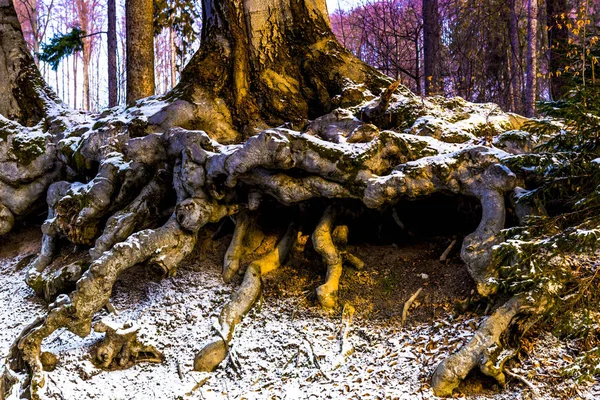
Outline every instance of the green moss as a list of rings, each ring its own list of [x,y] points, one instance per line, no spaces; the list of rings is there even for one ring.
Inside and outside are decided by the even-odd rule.
[[[454,113],[448,119],[447,117],[447,121],[451,123],[455,123],[460,121],[465,120],[470,118],[471,114],[465,111],[462,111]]]
[[[92,130],[96,130],[106,125],[106,122],[104,121],[96,121],[92,127]]]
[[[129,123],[128,128],[129,135],[133,138],[138,137],[142,137],[146,136],[149,132],[148,131],[148,121],[144,118],[135,118]]]
[[[45,136],[33,135],[18,134],[13,136],[11,151],[18,161],[20,163],[24,165],[28,165],[39,156],[45,153],[46,140]]]

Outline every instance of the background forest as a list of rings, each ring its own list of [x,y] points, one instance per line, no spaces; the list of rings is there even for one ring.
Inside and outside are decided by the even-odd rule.
[[[329,0],[333,29],[339,40],[359,58],[400,81],[416,93],[460,96],[470,101],[497,103],[502,109],[533,116],[535,100],[554,100],[565,97],[570,89],[595,83],[597,74],[600,3],[592,0],[386,0],[349,1]],[[64,101],[75,108],[97,111],[109,106],[107,56],[108,4],[97,0],[14,0],[27,42],[45,78]],[[173,87],[179,77],[179,73],[199,45],[201,4],[193,0],[154,0],[155,93],[164,93]],[[117,40],[117,61],[115,66],[117,105],[125,102],[126,61],[125,30],[125,1],[117,1],[114,28]],[[81,38],[83,46],[71,48],[54,60],[44,57],[44,46],[51,48],[51,39],[70,34]]]

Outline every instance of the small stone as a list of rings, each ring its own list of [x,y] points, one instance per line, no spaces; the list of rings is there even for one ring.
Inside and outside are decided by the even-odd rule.
[[[429,275],[424,273],[421,273],[420,276],[423,280],[427,280],[429,277]]]

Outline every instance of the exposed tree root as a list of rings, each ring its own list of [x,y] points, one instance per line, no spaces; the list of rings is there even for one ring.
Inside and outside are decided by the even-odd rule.
[[[327,269],[326,282],[317,288],[317,295],[319,302],[323,307],[331,309],[337,305],[339,281],[342,273],[342,258],[334,240],[332,232],[336,214],[335,207],[329,206],[318,224],[312,236],[312,240],[316,251],[322,256]]]
[[[277,245],[275,249],[250,264],[247,269],[242,283],[230,300],[224,307],[219,318],[218,335],[214,337],[210,343],[204,346],[202,350],[196,355],[194,362],[194,369],[198,371],[213,371],[227,356],[229,343],[233,337],[235,327],[248,312],[261,295],[262,289],[261,277],[280,266],[285,260],[295,243],[299,232],[293,223]]]
[[[62,182],[54,183],[48,192],[49,217],[45,224],[42,251],[30,269],[29,282],[47,297],[53,296],[83,273],[69,299],[60,296],[59,305],[51,310],[43,325],[34,329],[22,339],[19,348],[33,375],[32,393],[44,382],[39,350],[41,341],[56,329],[63,327],[84,336],[90,332],[92,315],[107,303],[114,282],[122,271],[142,262],[160,267],[166,275],[174,274],[179,262],[193,247],[196,232],[205,225],[248,208],[238,215],[235,234],[224,261],[224,279],[230,279],[238,269],[248,229],[264,192],[286,206],[314,198],[356,198],[369,207],[377,207],[442,191],[479,197],[483,210],[483,217],[477,231],[467,237],[461,253],[482,294],[491,294],[496,272],[489,269],[492,245],[497,243],[504,224],[504,194],[515,186],[515,176],[499,164],[504,153],[484,147],[469,147],[450,153],[439,141],[391,132],[382,132],[366,145],[341,143],[335,146],[316,138],[286,129],[271,129],[254,136],[242,145],[224,146],[214,141],[204,132],[173,129],[164,135],[119,140],[110,150],[102,150],[98,140],[113,140],[122,134],[102,131],[81,146],[96,149],[85,152],[99,162],[98,174],[86,184]],[[196,357],[195,368],[212,370],[225,358],[234,328],[260,294],[260,276],[279,265],[292,243],[289,231],[275,251],[249,265],[241,287],[220,315],[220,335]],[[346,250],[348,229],[346,225],[334,226],[337,209],[329,205],[313,234],[313,245],[326,264],[327,281],[316,290],[319,301],[326,308],[334,308],[344,260],[360,269],[364,263]],[[58,237],[64,236],[74,243],[92,244],[104,224],[103,232],[90,252],[92,262],[86,273],[68,266],[53,274],[43,272],[52,259]],[[156,206],[166,195],[171,173],[176,196],[173,216],[163,227],[138,231],[153,226],[164,216]],[[170,157],[177,159],[172,169],[164,161]],[[421,157],[438,154],[430,159]]]
[[[68,296],[59,296],[44,321],[24,333],[12,358],[32,373],[31,394],[35,398],[37,388],[43,384],[42,341],[56,329],[65,328],[85,337],[91,330],[91,317],[108,302],[114,282],[121,273],[136,264],[155,265],[167,275],[174,274],[181,259],[192,250],[198,231],[205,225],[235,214],[236,229],[223,263],[223,279],[228,282],[241,270],[240,263],[256,236],[253,227],[267,196],[286,207],[313,199],[355,199],[371,209],[394,204],[401,200],[414,200],[439,192],[477,197],[484,213],[477,230],[464,239],[461,254],[481,295],[492,295],[496,289],[498,272],[491,266],[492,247],[500,242],[505,216],[504,196],[517,186],[516,176],[501,163],[509,154],[497,149],[467,144],[454,145],[433,138],[425,121],[410,129],[416,135],[383,129],[413,120],[434,103],[416,99],[403,88],[384,79],[387,90],[375,97],[365,86],[348,86],[335,102],[357,106],[352,109],[337,109],[306,124],[298,120],[285,126],[305,127],[304,132],[281,127],[263,130],[241,144],[225,145],[213,139],[231,140],[232,116],[223,114],[223,120],[211,124],[197,115],[204,127],[216,126],[217,131],[202,131],[177,128],[173,118],[184,118],[189,107],[183,100],[145,100],[127,109],[124,116],[108,112],[93,124],[88,121],[66,127],[60,137],[31,130],[23,133],[20,125],[8,122],[3,129],[9,133],[0,145],[0,234],[7,232],[45,192],[48,212],[40,254],[32,263],[27,276],[29,285],[50,300],[77,282],[76,290]],[[260,277],[281,264],[297,236],[291,228],[274,251],[251,263],[245,273],[242,285],[220,314],[218,334],[195,359],[195,369],[212,370],[226,357],[235,326],[262,293]],[[348,226],[336,223],[343,211],[330,201],[311,238],[327,269],[326,281],[316,290],[319,302],[326,308],[335,308],[343,263],[362,269],[364,263],[347,250]],[[90,248],[90,261],[48,269],[63,239]],[[130,357],[113,358],[127,347],[125,339],[107,339],[105,364],[129,364]],[[40,134],[37,152],[25,169],[22,135]],[[258,115],[251,111],[241,118],[255,121],[277,119],[271,115]],[[500,114],[497,124],[508,124],[509,118]],[[174,106],[179,114],[166,116]],[[213,103],[213,107],[227,109],[224,104]],[[208,96],[204,90],[191,96]]]
[[[44,383],[44,359],[54,360],[49,354],[41,355],[42,341],[57,329],[65,328],[83,337],[90,333],[93,315],[108,303],[114,283],[121,273],[137,264],[158,266],[167,276],[176,273],[179,262],[193,249],[198,231],[207,224],[237,214],[235,232],[223,263],[223,279],[229,282],[238,271],[248,240],[258,237],[251,229],[264,196],[286,206],[318,198],[330,201],[313,234],[313,244],[327,268],[327,281],[316,290],[319,302],[327,308],[335,307],[343,262],[362,268],[363,262],[347,250],[348,226],[334,224],[341,213],[331,199],[354,199],[373,209],[438,193],[465,195],[479,199],[483,216],[477,229],[463,240],[461,255],[482,296],[491,296],[498,288],[498,271],[492,262],[492,248],[501,242],[505,219],[505,195],[523,184],[505,165],[510,153],[520,154],[533,144],[520,145],[506,135],[492,141],[499,148],[476,146],[478,136],[521,128],[524,119],[500,112],[495,105],[474,105],[460,99],[420,98],[355,58],[334,39],[323,2],[220,1],[206,0],[201,48],[183,72],[181,84],[164,97],[143,99],[123,110],[114,108],[96,117],[66,110],[44,83],[25,46],[11,1],[0,4],[0,51],[6,58],[0,67],[0,113],[0,129],[0,235],[8,233],[16,223],[34,211],[45,194],[48,210],[40,253],[29,268],[27,283],[49,300],[77,281],[76,290],[69,295],[58,295],[47,316],[26,327],[10,352],[12,370],[29,370],[31,398]],[[519,294],[489,317],[470,343],[439,366],[434,376],[434,391],[446,395],[476,365],[502,382],[502,358],[490,350],[517,314],[534,311],[540,305]],[[291,226],[275,250],[248,265],[242,284],[221,312],[217,336],[195,358],[194,369],[212,370],[227,356],[234,329],[261,294],[261,276],[280,266],[298,236]],[[158,353],[137,343],[134,330],[124,331],[97,325],[108,334],[98,353],[104,366],[129,364],[148,350],[158,360]],[[90,248],[90,261],[48,269],[63,239]],[[537,210],[514,203],[519,220]],[[1,381],[2,394],[15,379],[9,370]],[[267,41],[264,32],[273,32]]]
[[[254,221],[247,211],[244,210],[237,214],[234,233],[230,244],[224,257],[223,274],[223,279],[226,283],[231,281],[231,280],[238,271],[240,267],[240,260],[244,253],[244,238],[248,229],[249,225],[253,223]]]
[[[28,286],[35,290],[37,294],[50,303],[57,295],[65,293],[70,289],[74,288],[76,283],[87,269],[90,262],[89,257],[83,257],[82,259],[63,266],[36,274],[29,274],[27,282]]]
[[[536,295],[529,293],[523,293],[514,296],[484,321],[469,342],[458,351],[440,363],[433,374],[432,385],[434,393],[438,396],[451,396],[453,391],[472,369],[478,366],[483,373],[496,379],[501,385],[505,385],[504,364],[509,358],[515,355],[514,351],[504,349],[500,340],[501,336],[509,327],[514,318],[520,313],[539,314],[547,304]]]
[[[77,289],[68,297],[64,295],[59,296],[41,325],[27,329],[27,333],[17,342],[20,355],[31,373],[30,391],[33,398],[37,397],[37,390],[44,385],[44,376],[40,353],[42,341],[58,328],[66,328],[78,335],[84,337],[90,333],[93,315],[101,309],[109,300],[114,284],[121,273],[135,265],[144,262],[173,266],[192,250],[196,239],[195,234],[181,230],[175,218],[171,218],[164,226],[154,230],[141,231],[131,236],[124,242],[117,244],[113,248],[91,264],[88,270],[77,283]]]
[[[101,343],[98,343],[93,350],[93,360],[101,367],[105,369],[124,368],[129,367],[138,362],[163,362],[164,356],[157,349],[152,346],[142,344],[136,336],[140,328],[133,323],[127,323],[121,328],[109,324],[104,322],[99,322],[94,325],[95,332],[105,333],[105,336]]]
[[[141,190],[139,195],[127,206],[110,217],[106,223],[103,234],[96,239],[94,247],[90,250],[90,254],[93,260],[99,258],[103,253],[111,248],[115,244],[124,240],[134,232],[155,225],[158,219],[164,215],[164,210],[159,209],[162,201],[166,194],[170,177],[168,164],[165,169],[158,170],[152,181]]]

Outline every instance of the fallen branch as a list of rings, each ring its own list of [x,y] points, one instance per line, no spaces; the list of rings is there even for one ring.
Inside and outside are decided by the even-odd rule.
[[[408,312],[410,308],[420,293],[422,289],[423,288],[419,288],[405,303],[403,309],[401,323],[403,326],[405,322],[408,315]]]
[[[508,369],[505,369],[504,372],[505,374],[522,382],[523,383],[531,390],[532,394],[532,399],[541,399],[540,394],[536,386],[531,382],[524,377],[513,372]]]
[[[449,254],[455,245],[456,245],[457,241],[458,240],[454,239],[442,254],[440,257],[440,262],[445,262],[447,259]]]

